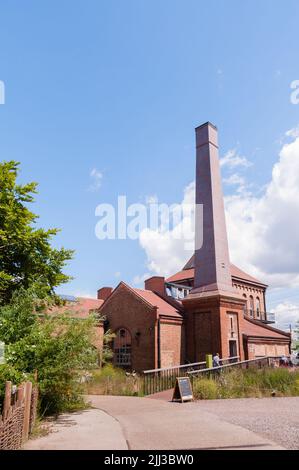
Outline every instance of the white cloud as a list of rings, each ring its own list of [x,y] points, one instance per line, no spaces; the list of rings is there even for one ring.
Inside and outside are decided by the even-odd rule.
[[[294,139],[297,139],[295,138],[299,137],[299,125],[287,131],[285,134],[286,137],[290,137]]]
[[[272,178],[262,195],[258,197],[239,195],[230,196],[225,199],[231,258],[237,264],[244,269],[261,278],[275,287],[299,287],[298,261],[299,249],[299,198],[299,137],[283,146],[279,155],[279,161],[273,166]]]
[[[248,191],[250,186],[246,181],[244,177],[236,173],[234,173],[229,176],[223,179],[224,184],[229,185],[227,186],[232,186],[236,187],[236,192],[240,194],[247,195],[251,194]]]
[[[86,298],[95,299],[97,298],[95,294],[87,291],[77,291],[74,293],[74,297],[79,298]]]
[[[252,162],[251,162],[245,157],[238,154],[236,149],[230,149],[220,160],[220,166],[223,167],[227,167],[231,169],[233,168],[240,167],[248,168],[248,167],[252,166]]]
[[[185,213],[180,223],[169,230],[162,226],[159,230],[152,230],[148,228],[141,232],[139,241],[141,246],[145,251],[147,256],[147,267],[151,273],[162,275],[168,275],[179,270],[182,266],[193,253],[193,242],[190,247],[183,238],[176,235],[182,233],[186,227],[192,227],[194,223],[194,210]],[[194,181],[185,188],[183,200],[181,206],[194,206]]]
[[[115,275],[114,273],[115,278],[120,278],[121,274],[121,272],[117,271],[116,273],[115,271]]]
[[[289,330],[289,325],[291,325],[293,330],[299,320],[299,305],[288,301],[285,301],[280,303],[273,309],[271,311],[275,312],[276,323],[274,326],[285,330]]]
[[[95,168],[93,168],[90,173],[90,175],[89,175],[92,181],[91,185],[89,186],[89,190],[92,191],[97,191],[101,187],[103,175],[100,171]]]
[[[152,274],[147,272],[141,275],[137,275],[133,278],[132,283],[135,287],[138,287],[143,288],[144,286],[144,281],[152,276]]]

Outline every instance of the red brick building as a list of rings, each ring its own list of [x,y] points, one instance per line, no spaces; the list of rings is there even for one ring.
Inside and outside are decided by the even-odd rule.
[[[266,310],[266,285],[230,263],[229,256],[218,151],[218,129],[209,122],[196,128],[196,207],[203,207],[202,220],[196,220],[196,241],[202,223],[203,244],[195,247],[195,253],[182,270],[166,279],[157,275],[145,281],[145,289],[135,289],[122,282],[114,289],[106,288],[98,290],[98,298],[104,301],[98,312],[106,317],[106,326],[116,333],[114,344],[114,364],[139,371],[205,360],[205,354],[219,353],[221,357],[233,357],[238,356],[244,360],[267,355],[274,356],[290,353],[290,334],[272,327],[273,320]]]
[[[203,237],[203,244],[197,247],[195,242],[195,253],[181,271],[167,278],[155,276],[145,281],[145,289],[135,289],[122,282],[114,289],[107,287],[99,288],[97,304],[92,304],[90,299],[85,301],[81,299],[76,307],[82,307],[83,316],[96,307],[100,315],[106,317],[105,328],[113,331],[116,336],[113,343],[114,355],[114,363],[119,366],[139,371],[205,360],[205,355],[219,353],[221,357],[239,357],[243,360],[268,355],[272,357],[290,353],[290,334],[272,327],[273,320],[266,310],[266,285],[230,263],[224,209],[218,153],[218,137],[216,127],[209,123],[196,127],[196,207],[203,207],[202,220],[196,220],[196,239],[201,228]]]
[[[290,335],[271,326],[273,316],[266,313],[265,304],[266,286],[232,265],[232,284],[236,292],[241,291],[245,301],[242,305],[241,315],[234,302],[222,302],[219,316],[219,306],[216,299],[214,305],[203,303],[195,315],[190,315],[190,308],[186,309],[183,304],[194,284],[194,268],[189,268],[193,257],[181,271],[166,279],[156,276],[145,281],[145,289],[135,289],[122,282],[106,298],[98,312],[107,318],[106,327],[117,334],[114,343],[114,363],[119,366],[139,371],[205,360],[205,354],[219,352],[222,357],[239,356],[244,359],[268,355],[275,356],[289,353]],[[221,337],[226,344],[221,345]],[[101,290],[97,293],[101,297]],[[220,323],[220,316],[224,318]]]

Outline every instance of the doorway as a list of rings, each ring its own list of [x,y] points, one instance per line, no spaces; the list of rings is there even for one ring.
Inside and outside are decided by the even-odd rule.
[[[229,357],[234,358],[238,355],[237,348],[237,341],[235,340],[229,340]],[[233,362],[237,362],[238,359],[236,358],[237,359],[233,359]]]

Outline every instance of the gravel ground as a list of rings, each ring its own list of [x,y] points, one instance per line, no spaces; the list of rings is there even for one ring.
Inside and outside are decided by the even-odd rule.
[[[227,421],[241,426],[248,429],[277,443],[288,449],[299,449],[299,397],[289,397],[277,398],[258,398],[214,400],[207,400],[198,402],[200,407],[204,410],[210,412]]]

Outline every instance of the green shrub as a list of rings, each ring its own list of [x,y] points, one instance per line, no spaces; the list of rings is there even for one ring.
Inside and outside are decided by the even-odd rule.
[[[37,369],[40,394],[40,410],[42,414],[56,414],[61,412],[80,408],[84,406],[79,380],[83,370],[96,367],[97,352],[93,345],[95,318],[81,320],[72,318],[66,314],[53,316],[44,315],[40,318],[32,314],[39,302],[29,291],[21,291],[18,296],[14,296],[12,304],[0,308],[0,339],[5,341],[6,345],[5,355],[8,366],[19,373],[32,374]],[[2,382],[10,378],[9,369],[5,369]]]
[[[273,389],[282,392],[287,392],[293,382],[294,377],[292,375],[287,369],[281,368],[275,369],[266,369],[261,371],[260,376],[262,380],[262,383],[265,388]]]
[[[193,391],[195,398],[200,399],[214,399],[218,398],[218,385],[216,381],[212,379],[201,378],[203,379],[199,379],[195,380],[193,387]]]
[[[22,373],[11,366],[7,364],[2,364],[4,365],[0,365],[0,410],[2,405],[4,397],[5,387],[5,382],[7,381],[11,381],[13,385],[18,385],[27,378]]]

